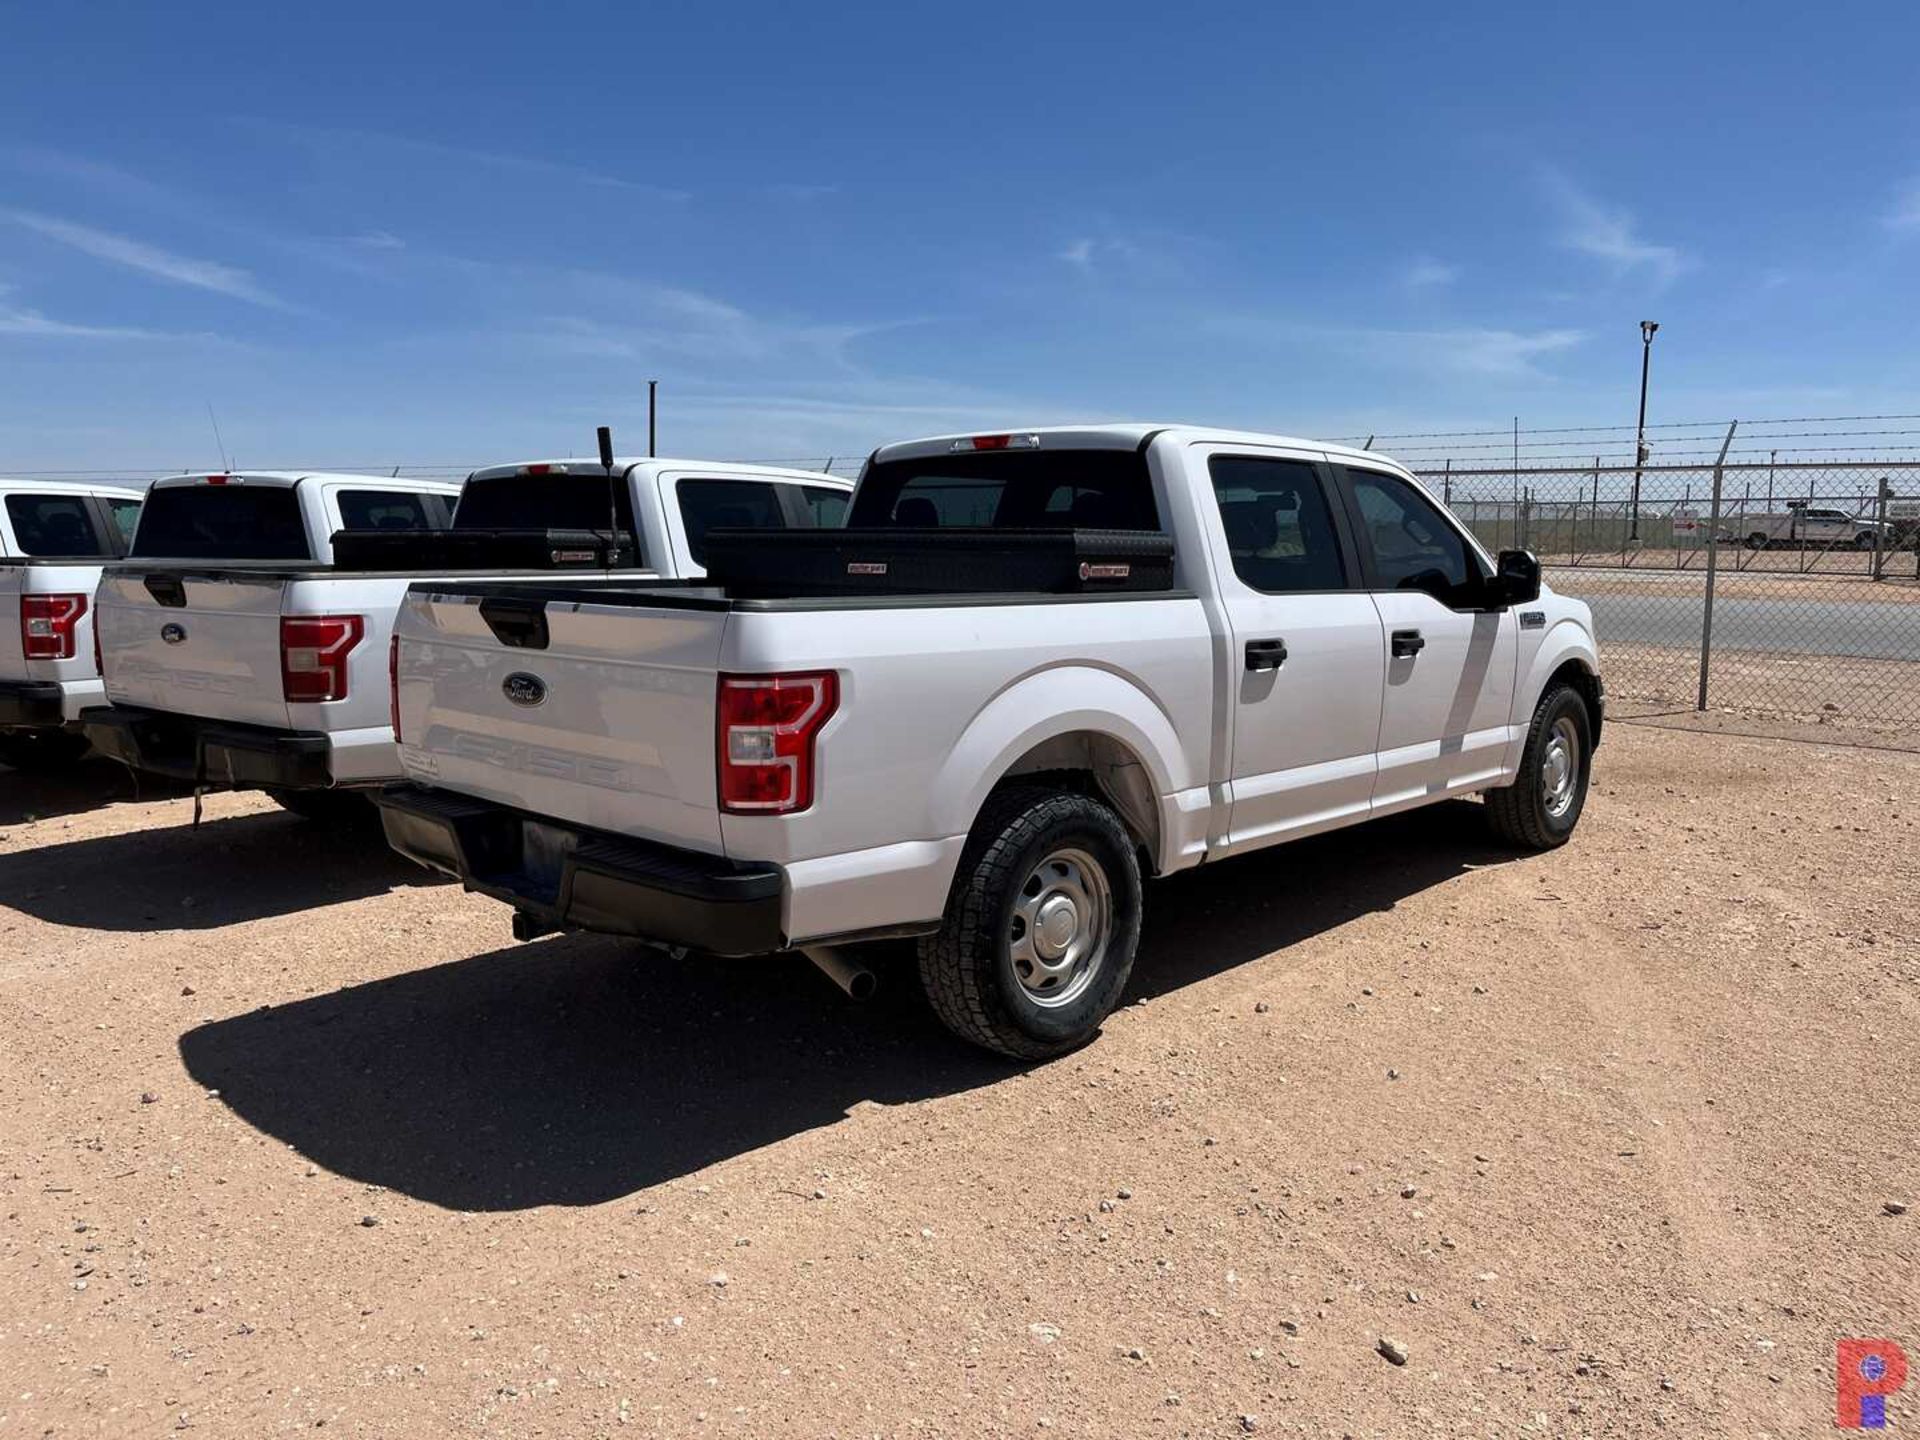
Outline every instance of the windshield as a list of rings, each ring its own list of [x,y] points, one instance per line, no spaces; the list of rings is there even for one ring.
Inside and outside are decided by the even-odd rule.
[[[970,453],[882,462],[869,467],[857,490],[846,523],[849,528],[885,527],[1092,528],[1158,530],[1159,521],[1144,456],[1136,450],[1035,450]]]
[[[307,560],[312,558],[297,496],[292,486],[230,483],[225,485],[155,486],[148,494],[130,553],[133,558],[171,558],[215,560]]]

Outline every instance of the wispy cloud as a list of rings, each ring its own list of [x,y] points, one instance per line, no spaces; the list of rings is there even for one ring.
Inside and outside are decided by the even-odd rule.
[[[1905,232],[1920,231],[1920,180],[1913,180],[1906,183],[1897,193],[1894,205],[1884,218],[1884,224],[1891,229]]]
[[[140,328],[91,325],[57,320],[37,310],[12,304],[7,300],[12,287],[0,285],[0,335],[66,339],[117,340],[148,340],[182,338]]]
[[[1070,242],[1058,252],[1057,258],[1084,270],[1091,266],[1096,241],[1088,236]]]
[[[1401,280],[1407,287],[1415,289],[1437,288],[1449,285],[1458,279],[1460,272],[1459,267],[1445,263],[1428,256],[1414,258],[1402,271]]]
[[[318,156],[332,157],[351,149],[374,149],[565,181],[595,188],[623,191],[675,204],[692,198],[687,191],[634,180],[568,162],[373,131],[270,121],[261,123],[264,128],[294,138]]]
[[[383,229],[376,229],[348,237],[346,243],[357,248],[368,250],[397,250],[405,248],[405,240]]]
[[[123,266],[167,282],[209,291],[271,308],[286,308],[281,300],[260,286],[248,271],[222,263],[181,256],[133,238],[33,212],[1,211],[14,223],[103,261]]]
[[[1542,170],[1542,184],[1562,217],[1561,243],[1570,249],[1607,263],[1618,276],[1640,270],[1649,271],[1657,283],[1665,285],[1696,262],[1677,247],[1649,242],[1640,235],[1634,218],[1628,210],[1605,206],[1562,173],[1550,167]]]
[[[1329,332],[1329,339],[1363,358],[1387,365],[1484,377],[1515,378],[1544,378],[1547,372],[1537,362],[1580,345],[1588,336],[1579,329],[1550,329],[1527,332],[1507,329],[1465,327],[1431,330],[1348,329]]]

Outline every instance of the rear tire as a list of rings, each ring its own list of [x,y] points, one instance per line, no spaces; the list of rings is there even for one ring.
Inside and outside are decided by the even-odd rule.
[[[1856,549],[1863,551],[1871,551],[1875,545],[1875,535],[1871,532],[1861,532],[1855,536],[1854,544]]]
[[[1748,548],[1755,551],[1759,551],[1768,548],[1769,538],[1764,532],[1754,532],[1748,535],[1746,542]]]
[[[1570,838],[1582,812],[1589,784],[1593,725],[1583,697],[1570,685],[1554,684],[1543,695],[1534,713],[1515,783],[1486,793],[1486,811],[1492,829],[1501,840],[1519,848],[1542,851],[1560,846]]]
[[[62,770],[75,764],[89,752],[90,746],[84,735],[75,731],[50,729],[0,734],[0,763],[17,770],[42,772]]]
[[[1141,927],[1141,878],[1132,840],[1112,811],[1098,800],[1077,792],[1021,784],[992,797],[974,827],[961,859],[940,931],[918,942],[918,964],[924,990],[936,1015],[953,1033],[968,1042],[1016,1059],[1039,1060],[1062,1054],[1089,1041],[1117,1002],[1128,980]]]
[[[286,811],[312,823],[334,826],[356,826],[369,823],[378,814],[366,793],[360,791],[332,789],[328,790],[267,790],[268,797]]]

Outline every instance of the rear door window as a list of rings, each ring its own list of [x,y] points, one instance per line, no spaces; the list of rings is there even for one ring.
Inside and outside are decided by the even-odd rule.
[[[110,498],[104,502],[118,537],[120,550],[124,553],[131,544],[142,507],[142,500],[137,498],[124,499]]]
[[[896,460],[870,465],[855,494],[847,525],[862,528],[881,526],[1031,528],[1065,527],[1158,530],[1160,523],[1144,456],[1136,450],[1002,450]]]
[[[851,497],[849,491],[837,488],[814,486],[802,487],[803,497],[810,512],[814,526],[818,528],[839,528],[845,521]]]
[[[312,556],[297,495],[291,486],[229,483],[224,485],[155,486],[148,494],[130,553],[135,558],[169,558],[215,560],[310,560]]]
[[[1213,456],[1208,464],[1235,574],[1250,587],[1269,594],[1340,590],[1347,587],[1348,580],[1331,506],[1316,467],[1305,461],[1249,456]]]
[[[723,479],[682,479],[675,485],[690,557],[704,567],[706,532],[714,528],[787,528],[787,520],[776,487],[770,482]]]
[[[439,528],[439,521],[429,506],[428,497],[417,493],[369,490],[342,490],[336,493],[342,524],[345,529],[420,530]]]
[[[42,494],[13,494],[6,498],[8,517],[21,553],[30,557],[95,557],[112,553],[95,520],[95,513],[86,497]]]

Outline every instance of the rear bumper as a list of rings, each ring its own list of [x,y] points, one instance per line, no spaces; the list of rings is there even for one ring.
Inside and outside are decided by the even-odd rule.
[[[0,681],[0,728],[61,728],[65,723],[63,688],[57,681],[12,681]]]
[[[97,751],[142,770],[193,783],[230,787],[304,790],[332,788],[330,740],[326,734],[278,730],[124,706],[89,707],[80,713],[80,723]]]
[[[504,806],[423,787],[400,784],[376,794],[390,846],[417,863],[459,878],[467,888],[493,897],[547,925],[629,936],[730,956],[762,954],[785,948],[781,919],[784,876],[773,864],[740,865],[720,857],[551,822]]]

